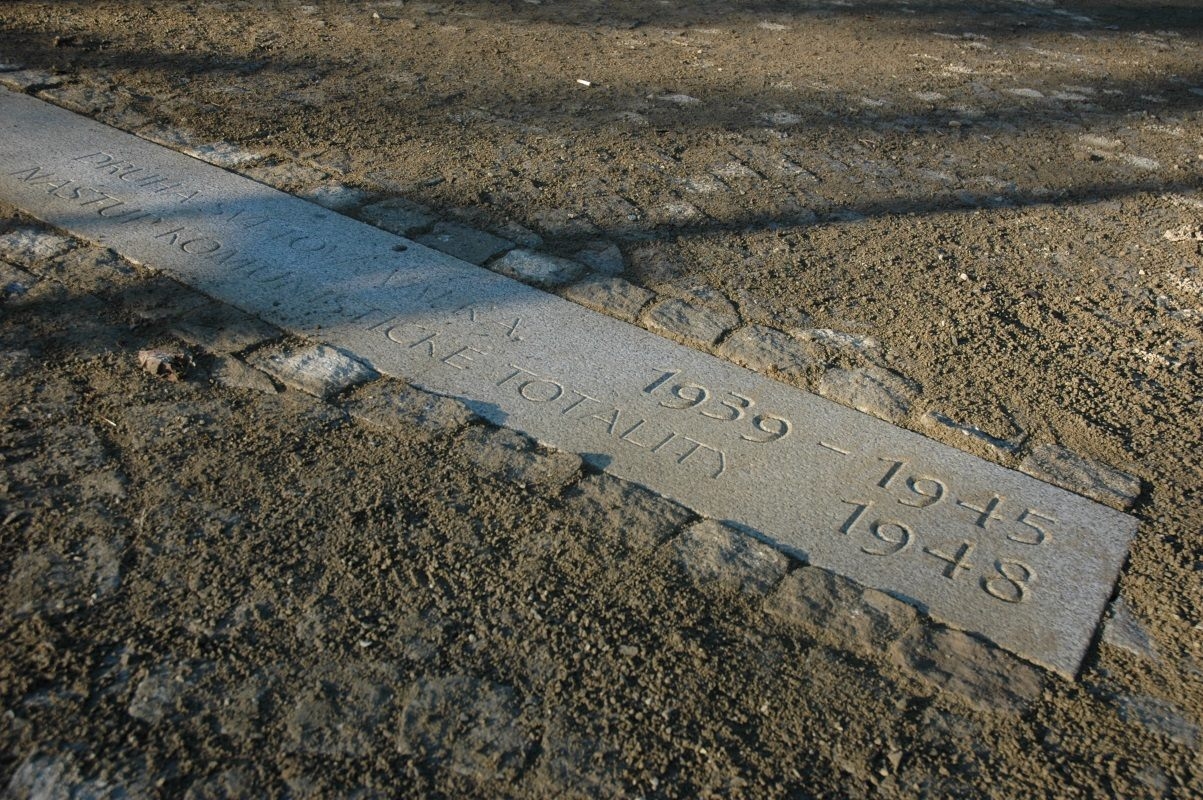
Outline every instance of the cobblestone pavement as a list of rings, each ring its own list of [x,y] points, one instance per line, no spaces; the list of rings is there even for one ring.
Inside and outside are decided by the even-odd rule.
[[[12,797],[233,796],[1188,796],[1202,792],[1198,724],[1203,714],[1199,374],[1203,135],[1200,9],[1137,3],[708,3],[544,2],[256,4],[9,3],[0,9],[0,90],[30,93],[1000,463],[1028,471],[1136,515],[1142,525],[1101,632],[1076,682],[1053,676],[889,597],[790,559],[753,539],[476,418],[461,404],[362,373],[319,342],[302,341],[5,207],[0,216],[0,455],[1,780]]]

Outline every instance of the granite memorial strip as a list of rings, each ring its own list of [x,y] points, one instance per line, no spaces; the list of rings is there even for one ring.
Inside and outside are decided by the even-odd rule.
[[[0,91],[0,198],[52,224],[155,268],[270,323],[341,348],[378,370],[438,393],[461,398],[483,417],[584,457],[593,465],[674,498],[702,514],[736,525],[797,556],[913,603],[954,626],[968,630],[1069,677],[1075,674],[1109,598],[1137,524],[1130,516],[718,359],[410,241],[27,96]]]

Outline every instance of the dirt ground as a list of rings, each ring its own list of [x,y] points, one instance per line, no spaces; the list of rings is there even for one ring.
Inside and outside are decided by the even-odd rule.
[[[219,355],[200,352],[189,379],[173,383],[138,370],[137,350],[180,342],[134,295],[150,278],[87,248],[46,260],[0,304],[0,577],[0,782],[12,797],[628,797],[1201,796],[1203,701],[1203,67],[1203,6],[1189,2],[584,2],[11,2],[0,5],[0,62],[49,72],[71,97],[103,96],[91,113],[120,127],[164,126],[252,150],[379,197],[399,194],[447,216],[569,256],[602,243],[619,247],[627,280],[666,296],[706,297],[734,308],[742,323],[829,329],[878,341],[890,367],[920,387],[908,426],[1009,466],[1047,442],[1140,478],[1143,488],[1131,512],[1141,521],[1110,619],[1073,682],[920,618],[886,634],[840,625],[735,581],[699,579],[679,545],[689,512],[470,420],[395,419],[383,428],[347,415],[356,401],[218,385]],[[1004,449],[919,420],[926,409],[1015,445]],[[11,208],[0,214],[0,234],[30,223]],[[88,258],[94,282],[76,280],[68,259]],[[835,616],[857,603],[828,584]],[[795,564],[786,582],[823,581]]]

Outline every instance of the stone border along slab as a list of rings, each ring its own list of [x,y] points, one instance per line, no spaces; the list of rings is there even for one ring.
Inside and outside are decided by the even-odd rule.
[[[906,600],[955,627],[980,634],[1011,651],[1071,678],[1077,673],[1136,530],[1135,518],[597,313],[515,281],[24,95],[0,91],[0,197],[45,221],[149,265],[265,321],[343,349],[377,371],[461,400],[488,421],[528,433],[542,443],[579,454],[592,465],[655,490],[702,514],[745,530],[804,560]]]

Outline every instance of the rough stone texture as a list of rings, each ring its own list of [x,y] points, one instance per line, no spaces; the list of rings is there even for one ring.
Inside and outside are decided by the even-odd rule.
[[[751,181],[760,179],[760,176],[753,170],[740,162],[732,161],[714,165],[711,170],[711,173],[720,178],[726,181]]]
[[[82,800],[116,800],[127,798],[148,796],[153,793],[150,782],[143,773],[133,779],[120,780],[113,778],[84,778],[81,772],[90,768],[86,764],[81,766],[78,759],[69,753],[51,755],[34,750],[18,766],[7,785],[5,795],[6,800]]]
[[[830,358],[839,359],[867,360],[877,363],[881,344],[876,339],[825,328],[801,328],[790,331],[792,335],[803,341],[812,342],[827,351]]]
[[[540,235],[511,220],[494,230],[501,236],[527,249],[536,249],[543,246],[544,240]]]
[[[256,164],[239,168],[239,172],[259,182],[287,191],[303,191],[307,188],[341,184],[327,184],[328,175],[326,172],[291,161],[285,161],[280,163]]]
[[[513,244],[506,240],[468,226],[446,222],[439,222],[429,233],[416,237],[418,242],[474,264],[481,265],[491,258],[512,248]]]
[[[73,246],[72,239],[34,227],[20,227],[0,234],[0,258],[19,266],[30,267],[43,260],[65,253]]]
[[[711,346],[728,330],[739,324],[738,316],[732,312],[726,312],[715,310],[694,302],[673,298],[657,304],[645,313],[644,318],[650,329],[672,336],[695,346]]]
[[[808,627],[826,637],[832,638],[838,646],[865,652],[881,652],[916,625],[918,614],[913,607],[876,590],[865,589],[854,582],[820,568],[804,566],[787,575],[766,602],[766,609],[779,617]]]
[[[678,277],[683,272],[683,258],[677,246],[669,242],[653,241],[636,247],[629,251],[630,271],[644,283],[658,289],[664,284]]]
[[[34,69],[18,69],[0,72],[0,85],[14,91],[24,92],[39,88],[60,86],[63,80],[47,71]]]
[[[599,274],[614,276],[619,275],[625,270],[625,263],[621,252],[615,244],[606,240],[596,240],[575,254],[574,258]]]
[[[714,520],[703,520],[689,528],[670,544],[677,560],[692,577],[701,582],[715,581],[733,585],[746,592],[763,595],[773,590],[785,575],[789,561],[782,553],[746,534],[741,533]]]
[[[94,115],[112,107],[114,103],[113,93],[109,90],[75,84],[38,92],[38,96],[46,99],[60,106],[81,114]]]
[[[482,466],[512,482],[527,485],[538,485],[546,487],[561,487],[575,480],[579,475],[581,468],[581,459],[578,455],[557,451],[540,452],[530,438],[511,430],[491,428],[487,426],[476,426],[468,430],[463,438],[472,459]]]
[[[918,390],[913,382],[890,370],[876,367],[864,367],[853,369],[832,369],[825,374],[819,386],[819,393],[827,398],[893,423],[901,422],[908,414]]]
[[[1020,471],[1123,510],[1131,508],[1139,497],[1142,490],[1142,483],[1140,479],[1127,473],[1079,455],[1058,445],[1047,444],[1035,447],[1031,453],[1020,465]]]
[[[352,662],[334,664],[327,662],[312,670],[304,677],[284,720],[289,750],[304,754],[330,757],[362,755],[373,747],[383,723],[393,715],[395,687],[401,677],[391,665]]]
[[[151,724],[158,723],[173,707],[181,693],[182,685],[176,678],[170,665],[160,665],[138,683],[128,709],[129,716]]]
[[[556,237],[573,237],[592,236],[598,233],[597,228],[585,217],[572,210],[564,209],[541,209],[533,212],[530,218],[534,223],[536,227],[548,235]]]
[[[17,378],[24,374],[29,367],[33,366],[32,360],[33,352],[29,349],[12,349],[8,350],[0,350],[0,378]]]
[[[30,273],[16,267],[11,266],[4,262],[0,262],[0,298],[14,297],[26,294],[31,287],[35,285],[38,279]]]
[[[333,182],[312,186],[300,190],[299,195],[326,208],[340,212],[346,212],[362,204],[371,197],[372,193],[356,187],[342,183]]]
[[[602,736],[586,728],[575,720],[557,715],[546,722],[540,748],[542,754],[536,767],[539,783],[548,788],[544,791],[548,797],[560,797],[578,800],[585,798],[620,798],[626,795],[621,786],[620,767],[615,762],[615,755]]]
[[[577,262],[553,256],[522,249],[517,249],[509,252],[491,265],[492,269],[503,274],[541,287],[548,288],[564,284],[577,279],[584,273],[585,267]]]
[[[262,371],[249,366],[239,359],[231,356],[216,358],[210,373],[213,380],[219,384],[228,388],[243,389],[271,394],[278,393],[277,385]]]
[[[520,722],[521,711],[513,691],[508,687],[464,675],[448,675],[422,678],[406,694],[397,736],[397,749],[432,767],[446,770],[482,783],[513,780],[524,767],[527,751],[533,743]]]
[[[617,194],[607,192],[587,199],[585,208],[590,220],[600,228],[609,231],[623,230],[630,227],[630,223],[639,221],[641,217],[639,209],[624,197]]]
[[[415,424],[421,428],[435,434],[448,434],[464,428],[475,419],[475,415],[463,404],[452,399],[414,389],[399,381],[385,379],[373,382],[362,387],[351,396],[345,405],[346,410],[354,418],[380,429],[407,428]]]
[[[758,324],[784,331],[800,341],[807,341],[806,329],[811,323],[811,317],[804,307],[793,305],[782,308],[759,294],[747,288],[738,288],[733,290],[731,298],[744,320],[750,324]]]
[[[151,123],[151,117],[137,109],[135,102],[126,93],[116,92],[116,105],[98,109],[95,113],[97,120],[114,127],[128,131],[135,131]]]
[[[565,287],[561,291],[561,295],[574,302],[618,318],[633,322],[637,320],[642,309],[655,297],[653,293],[618,277],[591,277]]]
[[[673,201],[653,208],[649,215],[656,224],[668,226],[684,226],[699,223],[705,219],[705,215],[693,204],[683,201]]]
[[[619,544],[628,548],[645,549],[661,544],[676,532],[690,517],[689,512],[681,506],[626,481],[604,474],[587,475],[565,492],[564,499],[569,507],[588,521],[596,521],[591,527],[597,531],[619,531],[622,540]]]
[[[1199,736],[1199,727],[1195,722],[1187,718],[1182,710],[1171,702],[1148,696],[1124,696],[1117,699],[1119,715],[1124,721],[1140,725],[1152,732],[1176,744],[1192,748],[1197,747]]]
[[[245,165],[261,158],[261,154],[255,153],[230,142],[207,142],[200,139],[192,132],[177,128],[155,125],[138,130],[138,135],[156,143],[179,150],[188,155],[219,167],[230,169]]]
[[[135,268],[108,248],[82,246],[42,262],[38,269],[42,275],[55,280],[75,291],[113,296],[137,284],[141,279]]]
[[[950,417],[937,411],[930,411],[921,417],[921,421],[929,430],[950,436],[966,438],[984,445],[1000,454],[1010,454],[1016,452],[1022,444],[1022,438],[1017,442],[1012,442],[1005,439],[993,436],[982,429],[970,424],[958,422]]]
[[[1043,686],[1040,672],[1001,650],[990,646],[963,632],[931,626],[922,626],[914,629],[896,645],[896,654],[902,665],[923,681],[958,695],[979,709],[986,711],[1003,709],[1018,710],[1039,696]]]
[[[122,560],[126,554],[125,542],[122,538],[97,535],[89,538],[79,553],[64,553],[54,548],[40,548],[22,553],[14,559],[6,583],[0,592],[5,612],[19,618],[36,613],[52,615],[67,613],[109,598],[121,586]],[[87,495],[103,494],[113,498],[125,497],[123,478],[110,470],[100,469],[89,475],[79,488]],[[82,433],[83,429],[74,429],[71,434]],[[80,439],[86,446],[87,440],[85,436]]]
[[[172,323],[172,332],[189,343],[214,353],[225,354],[239,352],[279,337],[283,334],[279,329],[261,321],[257,318],[221,303],[208,303],[184,314]]]
[[[719,355],[743,366],[764,373],[774,372],[793,377],[822,365],[821,354],[812,344],[801,341],[782,331],[763,325],[750,325],[735,331],[722,342],[718,349]]]
[[[211,301],[204,295],[167,278],[157,277],[146,282],[135,284],[121,293],[120,298],[123,304],[139,319],[151,321],[170,319],[209,305]]]
[[[266,371],[287,385],[321,398],[328,398],[355,384],[364,382],[377,377],[377,373],[359,361],[332,347],[325,345],[316,345],[282,352],[266,353],[256,353],[252,360],[254,365]]]
[[[429,227],[435,220],[434,214],[425,207],[402,198],[392,198],[365,206],[356,213],[359,218],[381,229],[403,236],[409,236],[416,232]]]
[[[1111,604],[1108,616],[1104,623],[1102,639],[1105,643],[1145,658],[1157,660],[1158,656],[1156,645],[1150,633],[1132,612],[1122,594]]]

